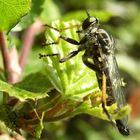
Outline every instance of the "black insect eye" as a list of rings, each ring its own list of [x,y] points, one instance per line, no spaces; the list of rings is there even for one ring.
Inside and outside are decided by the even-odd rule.
[[[86,18],[82,24],[82,28],[83,30],[87,29],[90,25],[91,23],[89,19],[91,18],[87,18],[87,20]]]

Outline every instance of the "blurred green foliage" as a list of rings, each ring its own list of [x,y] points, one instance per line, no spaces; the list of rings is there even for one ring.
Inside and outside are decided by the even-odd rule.
[[[18,1],[14,0],[10,1],[6,0],[4,1],[0,1],[0,14],[1,12],[0,17],[0,31],[8,31],[19,22],[20,18],[27,14],[29,12],[30,8],[30,0],[28,0]]]

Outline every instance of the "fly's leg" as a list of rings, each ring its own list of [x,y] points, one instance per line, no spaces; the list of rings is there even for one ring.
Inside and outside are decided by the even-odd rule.
[[[101,88],[102,92],[102,107],[105,113],[109,119],[110,120],[112,121],[110,116],[105,106],[106,106],[106,78],[105,74],[103,74],[102,81],[102,90]],[[82,57],[82,59],[85,65],[91,69],[97,72],[102,73],[101,69],[100,71],[99,68],[89,61],[88,62],[88,57],[84,54]]]
[[[58,39],[58,41],[47,44],[46,45],[58,44],[60,40],[60,38],[64,40],[69,43],[73,44],[74,45],[79,45],[83,43],[84,42],[79,41],[81,42],[79,42],[71,38],[66,37],[62,36],[61,35]],[[60,63],[62,63],[68,60],[78,54],[81,50],[76,50],[71,52],[67,55],[67,56],[59,60]],[[60,55],[57,53],[55,54],[39,54],[39,58],[51,56],[56,56]]]
[[[40,59],[44,57],[57,56],[61,55],[58,53],[55,54],[39,54],[39,59]]]
[[[62,32],[69,29],[76,27],[77,27],[81,26],[77,24],[78,25],[71,25],[71,26],[60,29],[58,29],[47,24],[43,25],[47,27],[48,27],[56,31],[61,33]],[[63,36],[59,36],[57,41],[49,43],[44,43],[43,46],[53,45],[54,44],[58,44],[60,40],[61,37],[63,40],[66,40],[62,38],[66,38]],[[70,44],[76,43],[76,44],[73,45],[79,45],[77,43],[75,40],[73,43],[73,39],[68,38],[67,40],[69,41],[66,41],[72,43]]]
[[[76,45],[80,45],[82,43],[80,42],[79,42],[71,38],[63,36],[58,37],[60,38],[71,44]]]
[[[48,46],[56,44],[59,44],[60,40],[60,37],[58,37],[58,39],[56,41],[48,43],[43,43],[42,46]]]
[[[58,61],[61,63],[62,63],[77,55],[79,52],[79,50],[75,50],[77,51],[73,51],[68,54],[68,55]]]
[[[74,51],[73,51],[68,54],[68,55],[58,61],[61,63],[62,63],[77,55],[81,50],[79,49]],[[69,38],[64,36],[60,36],[60,38],[71,44],[76,45],[78,45],[82,44],[81,41],[79,42],[71,38]]]
[[[79,45],[84,44],[86,40],[84,39],[86,38],[81,39],[80,42],[77,41],[71,38],[70,38],[63,36],[58,37],[69,43],[75,45]],[[77,55],[81,50],[79,49],[74,51],[73,51],[68,54],[68,55],[58,61],[61,63],[62,63]]]
[[[61,39],[62,39],[71,44],[76,45],[80,45],[82,43],[80,42],[79,42],[71,38],[63,36],[59,36],[57,40],[57,41],[49,43],[43,44],[43,46],[51,45],[55,44],[59,44],[60,40]]]
[[[61,35],[59,38],[60,38],[71,44],[76,45],[81,45],[85,43],[86,43],[87,39],[86,36],[82,38],[79,42],[71,38],[67,37]]]
[[[67,42],[74,45],[80,45],[85,43],[86,42],[86,38],[82,38],[79,43],[78,41],[77,41],[71,38],[63,36],[59,36],[58,40],[55,42],[53,42],[46,45],[57,44],[58,44],[60,40],[61,39],[62,39]],[[83,51],[79,49],[71,52],[65,57],[59,60],[60,63],[62,63],[77,55],[80,51]],[[54,56],[59,54],[55,54],[43,55],[40,54],[40,59],[41,57],[50,56]]]
[[[44,46],[56,44],[59,44],[60,40],[61,39],[62,39],[71,44],[75,45],[79,45],[82,43],[80,42],[79,42],[71,38],[70,38],[60,35],[57,40],[57,41],[49,43],[46,44],[46,43],[42,45]],[[67,56],[59,60],[60,63],[62,63],[73,57],[78,54],[80,50],[78,50],[70,52]],[[47,24],[43,25],[46,26],[50,28],[59,32],[61,32],[71,28],[79,26],[80,25],[72,25],[72,26],[60,29],[60,30]],[[57,56],[60,54],[39,54],[39,58],[51,56]]]
[[[103,72],[102,79],[102,96],[103,106],[106,106],[106,77],[104,73]]]
[[[102,75],[102,90],[101,88],[102,92],[102,106],[103,110],[107,116],[109,120],[110,120],[113,125],[114,125],[114,122],[113,122],[111,117],[106,108],[106,77],[104,73]],[[88,67],[93,70],[97,72],[102,73],[102,72],[99,68],[89,61],[88,62],[88,57],[84,54],[82,57],[83,63]]]
[[[102,77],[102,106],[103,110],[112,124],[114,127],[115,124],[112,120],[112,119],[106,108],[106,76],[103,72]]]
[[[80,24],[72,25],[71,26],[60,29],[58,29],[47,24],[44,24],[45,27],[48,27],[59,32],[62,32],[69,29],[81,26]]]
[[[84,54],[82,57],[83,63],[89,68],[97,72],[101,73],[101,70],[99,68],[89,61],[88,62],[88,57]]]
[[[67,56],[61,59],[59,59],[59,62],[62,63],[68,60],[73,57],[79,53],[79,50],[74,51],[70,52]],[[45,57],[56,56],[60,56],[60,54],[58,53],[54,54],[39,54],[39,57],[40,59]]]

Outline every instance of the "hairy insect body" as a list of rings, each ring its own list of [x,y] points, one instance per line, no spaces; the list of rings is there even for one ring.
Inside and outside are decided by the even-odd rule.
[[[109,74],[110,63],[107,62],[109,61],[108,58],[110,56],[112,56],[113,50],[111,50],[112,48],[112,40],[111,38],[105,30],[96,28],[96,31],[94,28],[94,31],[90,29],[87,29],[86,34],[87,32],[87,35],[85,34],[86,41],[82,46],[86,47],[85,48],[85,52],[83,56],[83,62],[89,67],[88,63],[87,63],[90,58],[94,66],[96,66],[96,74],[99,86],[99,87],[102,91],[102,85],[103,85],[102,81],[102,76],[104,73],[107,79],[106,85],[107,91],[107,93],[109,97],[111,102],[114,103],[115,101],[115,99],[111,99],[112,97],[112,92],[113,92],[111,78]],[[95,71],[95,69],[90,67],[92,69]],[[108,104],[111,105],[111,103]]]
[[[106,100],[107,105],[110,105],[116,102],[117,102],[118,108],[118,110],[126,104],[125,102],[124,93],[122,87],[122,83],[121,78],[119,74],[118,67],[115,56],[114,55],[114,44],[112,37],[103,29],[98,28],[100,27],[94,29],[94,27],[93,25],[93,29],[89,28],[86,29],[84,38],[85,42],[82,46],[85,50],[85,52],[83,56],[83,61],[85,65],[96,72],[97,79],[98,81],[99,87],[102,91],[103,79],[103,73],[106,77],[106,90],[108,97]],[[128,118],[126,117],[122,120],[116,120],[116,125],[121,134],[125,135],[129,135],[129,129],[127,128],[127,124]],[[88,60],[91,59],[90,61]]]

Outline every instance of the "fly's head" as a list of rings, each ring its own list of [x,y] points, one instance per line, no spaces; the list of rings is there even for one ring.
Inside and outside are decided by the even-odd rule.
[[[97,18],[90,16],[88,12],[87,11],[87,15],[88,17],[83,21],[82,25],[82,29],[85,30],[92,26],[92,27],[96,27],[99,26],[99,20]]]

